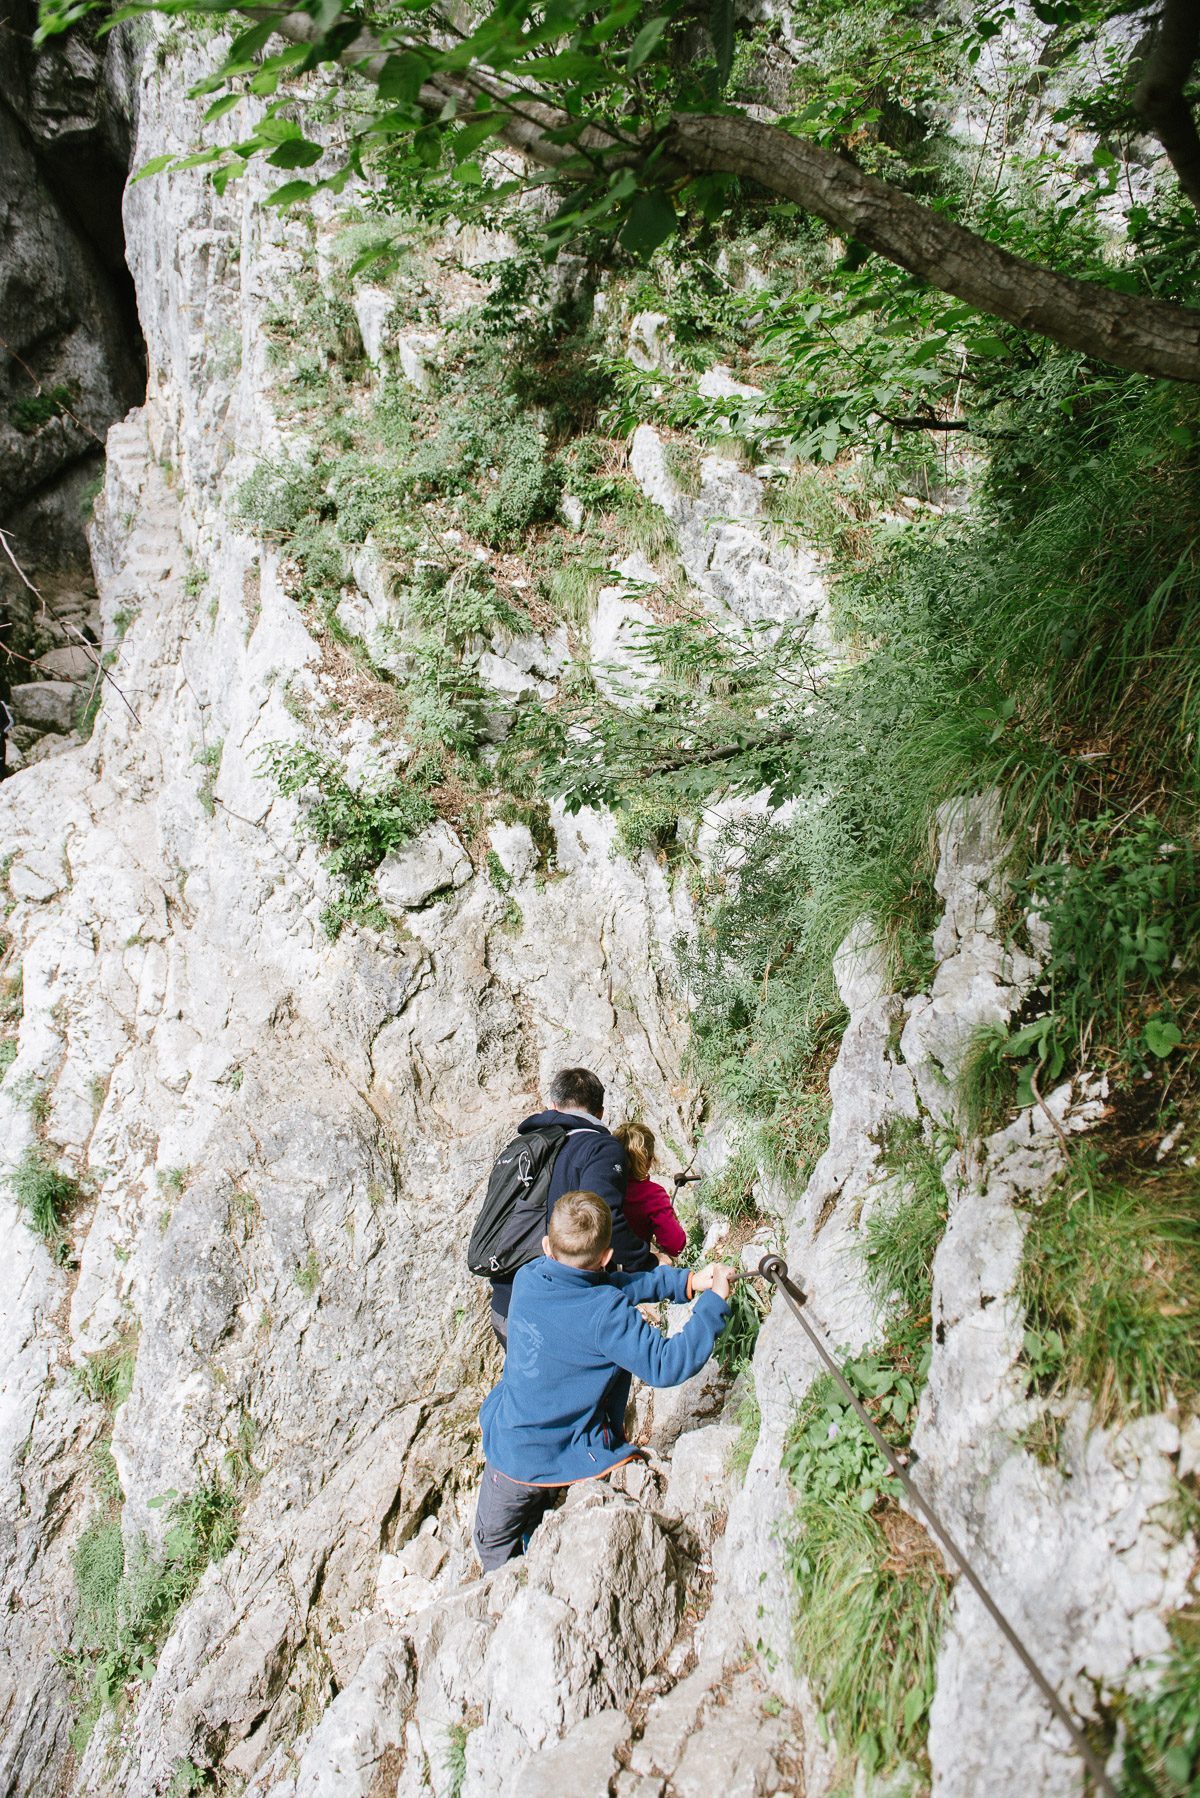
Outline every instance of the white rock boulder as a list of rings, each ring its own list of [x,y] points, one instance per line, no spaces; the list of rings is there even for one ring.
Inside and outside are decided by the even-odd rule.
[[[375,875],[376,892],[385,910],[394,917],[423,906],[439,893],[461,887],[471,878],[471,863],[459,840],[448,824],[440,819],[411,842],[385,859]]]

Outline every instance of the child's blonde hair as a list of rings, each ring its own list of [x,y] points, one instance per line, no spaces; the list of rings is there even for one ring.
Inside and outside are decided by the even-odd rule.
[[[613,1133],[625,1148],[628,1173],[631,1178],[641,1181],[648,1178],[654,1162],[656,1143],[655,1135],[641,1122],[626,1122],[616,1128]]]
[[[576,1190],[562,1195],[554,1206],[548,1226],[548,1238],[553,1258],[568,1265],[583,1268],[596,1267],[611,1244],[612,1232],[612,1214],[605,1200],[591,1191]]]

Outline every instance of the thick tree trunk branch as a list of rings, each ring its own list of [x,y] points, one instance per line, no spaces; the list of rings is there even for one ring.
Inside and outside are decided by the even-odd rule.
[[[1200,382],[1200,311],[1123,293],[1094,282],[1069,277],[1011,254],[825,148],[741,115],[681,115],[672,122],[668,143],[680,160],[694,171],[736,173],[816,214],[838,231],[979,310],[1067,347],[1135,372],[1189,382]]]
[[[681,179],[696,173],[729,173],[748,178],[824,220],[835,230],[984,313],[1107,363],[1155,377],[1200,384],[1200,312],[1063,275],[1010,253],[825,148],[740,114],[677,115],[666,136],[672,171]],[[488,100],[511,113],[501,140],[549,169],[579,161],[579,149],[547,142],[545,133],[554,123],[553,109],[509,91],[505,84],[474,71],[466,76],[437,75],[421,89],[420,104],[435,117],[450,98]],[[364,30],[339,59],[375,79],[386,58],[377,40]],[[320,33],[308,13],[279,15],[279,33],[293,42],[312,42]],[[610,161],[637,160],[637,150],[614,149],[597,133],[593,143]],[[1196,0],[1177,0],[1182,12],[1196,10]],[[668,169],[660,159],[655,172],[660,180]]]
[[[1174,168],[1182,188],[1194,205],[1200,209],[1200,136],[1193,111],[1184,96],[1184,89],[1200,52],[1200,7],[1195,0],[1166,0],[1133,98],[1136,110],[1159,139]]]

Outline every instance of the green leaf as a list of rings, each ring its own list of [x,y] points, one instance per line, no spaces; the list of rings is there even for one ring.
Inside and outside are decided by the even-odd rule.
[[[1171,1781],[1182,1789],[1191,1789],[1192,1759],[1188,1749],[1175,1745],[1166,1750],[1163,1756],[1163,1771]]]
[[[913,1685],[903,1701],[902,1713],[905,1730],[910,1732],[914,1729],[924,1713],[927,1705],[927,1696],[921,1685]]]
[[[661,190],[651,190],[634,195],[621,235],[621,241],[631,253],[648,255],[670,236],[676,228],[676,215],[670,200]]]
[[[408,51],[403,54],[389,56],[384,63],[377,81],[377,90],[381,98],[388,101],[414,102],[418,98],[421,87],[430,73],[431,65],[426,57],[415,51]]]
[[[710,0],[709,15],[709,29],[713,42],[719,82],[722,88],[727,84],[732,68],[734,49],[734,0]]]
[[[969,352],[976,355],[992,357],[1009,355],[1009,347],[1002,339],[992,334],[985,333],[973,336],[966,340],[966,346]]]
[[[1165,1058],[1183,1041],[1182,1033],[1174,1022],[1160,1015],[1150,1018],[1144,1026],[1144,1036],[1147,1047],[1152,1054],[1159,1058]]]
[[[164,153],[151,158],[132,176],[130,181],[131,185],[161,172],[173,164],[175,160],[174,153]]]
[[[649,20],[638,33],[626,59],[628,69],[632,71],[642,66],[653,52],[661,39],[668,22],[666,15],[656,15]]]
[[[303,138],[283,142],[267,158],[268,163],[273,166],[285,169],[310,167],[320,159],[324,152],[321,146]]]
[[[271,207],[285,208],[309,197],[318,190],[315,184],[302,181],[293,181],[284,184],[267,196],[265,203]]]
[[[205,112],[203,120],[207,123],[214,122],[232,110],[239,102],[242,97],[239,93],[231,93],[223,96],[213,103]]]

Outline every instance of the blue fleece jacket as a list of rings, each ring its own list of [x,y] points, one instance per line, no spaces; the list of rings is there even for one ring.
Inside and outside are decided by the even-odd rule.
[[[632,1274],[580,1270],[542,1256],[520,1268],[513,1282],[507,1357],[502,1379],[485,1400],[480,1413],[486,1462],[512,1480],[528,1484],[561,1485],[604,1473],[631,1453],[609,1400],[614,1387],[626,1392],[630,1373],[655,1388],[673,1386],[694,1375],[706,1362],[729,1314],[729,1305],[711,1290],[700,1294],[685,1328],[669,1339],[643,1319],[636,1306],[661,1299],[686,1301],[688,1270],[663,1266]]]
[[[568,1132],[555,1161],[547,1199],[547,1228],[552,1207],[566,1191],[590,1190],[605,1199],[613,1215],[612,1243],[615,1267],[627,1271],[653,1268],[657,1264],[648,1246],[631,1231],[623,1215],[626,1168],[624,1147],[600,1121],[580,1114],[550,1110],[528,1116],[518,1127],[518,1135],[555,1125]],[[493,1281],[492,1307],[500,1316],[507,1315],[512,1291],[512,1280]]]

